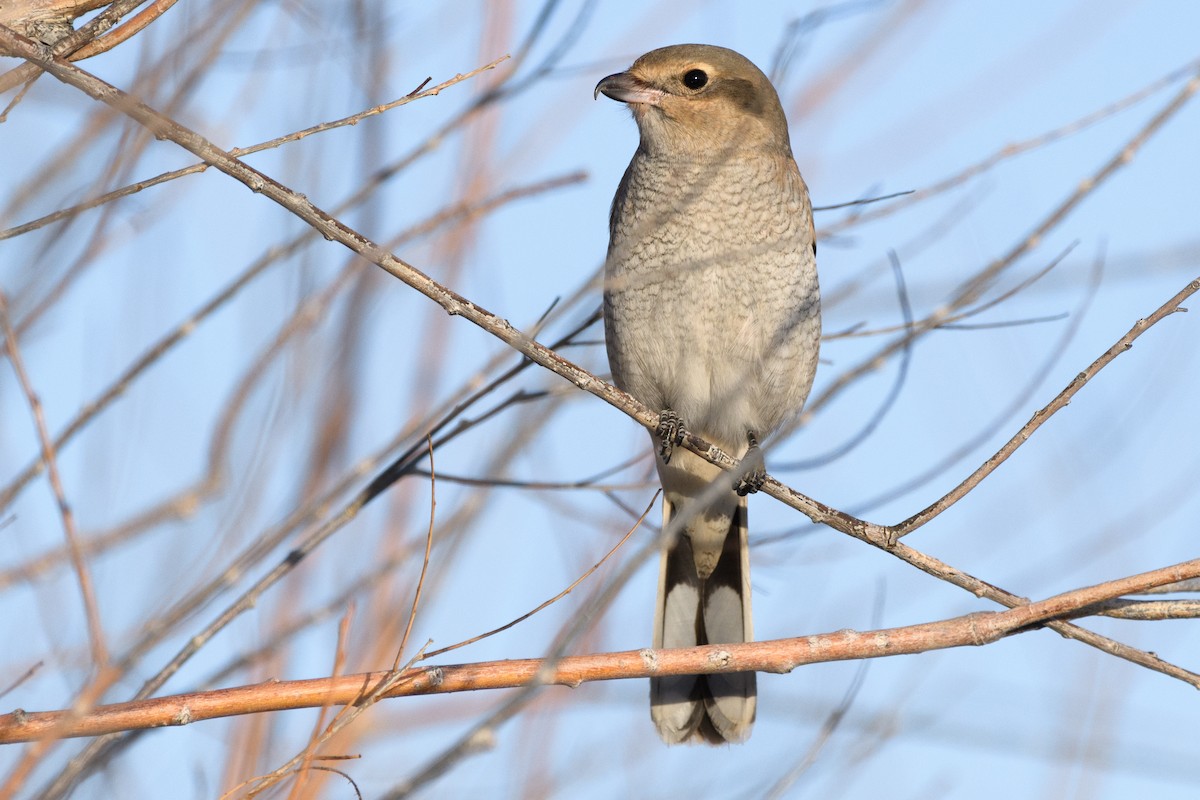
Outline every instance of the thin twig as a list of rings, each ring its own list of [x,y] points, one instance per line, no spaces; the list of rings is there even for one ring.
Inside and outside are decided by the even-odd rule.
[[[31,411],[42,452],[42,459],[47,466],[48,478],[56,500],[71,560],[79,587],[88,627],[93,667],[102,672],[108,665],[109,655],[92,577],[81,548],[71,507],[67,499],[58,468],[56,451],[48,430],[41,401],[33,387],[25,368],[15,333],[11,325],[7,297],[0,291],[0,327],[4,334],[6,351]]]
[[[436,485],[437,481],[434,463],[434,448],[431,435],[426,437],[429,462],[430,511],[422,565],[419,575],[405,629],[391,670],[395,671],[399,669],[402,656],[407,647],[418,609],[429,565],[435,528],[436,496]]]
[[[469,645],[503,632],[530,618],[569,594],[613,556],[640,527],[658,499],[659,493],[655,493],[646,509],[620,540],[599,560],[562,591],[537,606],[533,609],[501,626],[458,643],[426,653],[423,661]]]
[[[952,293],[951,299],[914,325],[913,330],[881,347],[857,365],[844,372],[818,396],[809,401],[806,415],[810,415],[829,403],[832,398],[862,376],[874,371],[915,337],[923,336],[935,329],[957,310],[976,302],[1001,274],[1041,243],[1047,234],[1060,225],[1080,203],[1119,170],[1130,163],[1141,147],[1189,102],[1200,89],[1200,61],[1192,65],[1193,75],[1174,96],[1106,162],[1090,176],[1082,179],[1076,189],[1036,225],[1032,232],[981,271],[959,285]]]
[[[825,226],[824,234],[835,235],[846,228],[893,214],[910,206],[946,192],[992,169],[1004,161],[1047,145],[1085,130],[1099,122],[1136,104],[1196,71],[1200,66],[1200,61],[1193,61],[1172,71],[1124,97],[1108,104],[1064,125],[1030,138],[1006,145],[985,158],[931,185],[909,192],[903,200],[882,208],[850,216],[840,222]]]
[[[112,383],[84,405],[54,439],[55,448],[60,450],[105,409],[128,391],[134,382],[175,347],[198,329],[199,325],[227,304],[268,268],[298,251],[300,247],[319,238],[314,230],[308,230],[285,243],[271,247],[211,298],[136,358]],[[460,219],[475,217],[517,200],[580,182],[586,177],[583,173],[575,172],[505,190],[476,204],[464,203],[442,210],[404,230],[388,243],[392,249],[410,243]],[[318,293],[316,302],[307,302],[292,318],[313,322],[320,317],[320,308],[328,304],[358,269],[359,264],[351,263],[329,284],[330,290]],[[20,577],[27,578],[44,570],[62,558],[62,552],[39,557],[12,569],[0,571],[0,589]],[[24,487],[39,474],[45,463],[39,459],[34,459],[0,492],[0,508],[6,508]],[[213,484],[211,463],[208,478],[200,480],[196,489],[185,492],[167,504],[168,516],[194,512],[202,487]],[[88,553],[102,550],[126,537],[130,528],[142,528],[143,522],[83,543]],[[303,328],[289,323],[285,326],[293,335]],[[349,202],[338,205],[339,213],[350,208]],[[263,370],[256,368],[253,374],[260,374]]]
[[[233,147],[228,153],[237,157],[253,154],[345,126],[351,126],[368,117],[378,115],[420,99],[436,96],[446,89],[494,68],[509,56],[503,56],[466,73],[460,73],[429,88],[419,88],[394,101],[376,106],[340,119],[321,123],[243,148]],[[0,240],[16,237],[61,220],[144,190],[185,176],[202,173],[211,165],[202,161],[186,167],[162,173],[154,177],[140,180],[77,204],[13,227],[0,231]]]
[[[321,706],[311,733],[300,764],[295,773],[297,777],[290,790],[288,800],[298,800],[307,781],[307,777],[318,747],[326,713],[332,704],[327,702]],[[338,625],[332,676],[340,676],[344,670],[349,633],[355,610],[355,606],[352,602],[346,609]]]
[[[951,491],[929,506],[893,527],[898,536],[905,536],[927,523],[962,498],[1022,446],[1037,429],[1056,413],[1067,406],[1071,400],[1097,373],[1123,353],[1132,348],[1134,341],[1154,325],[1167,317],[1187,309],[1181,308],[1183,302],[1200,288],[1200,276],[1184,287],[1149,316],[1138,320],[1130,330],[1068,384],[1052,401],[1041,409],[996,453]]]

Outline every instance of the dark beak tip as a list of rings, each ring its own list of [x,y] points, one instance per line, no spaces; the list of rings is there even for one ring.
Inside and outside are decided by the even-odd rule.
[[[602,93],[609,97],[612,95],[606,90],[607,86],[615,80],[623,73],[616,73],[602,78],[595,86],[593,95],[594,99],[598,99],[599,95]]]
[[[610,75],[602,79],[596,86],[594,92],[594,97],[603,94],[613,100],[622,103],[630,105],[658,105],[663,92],[654,88],[629,72],[622,72]]]

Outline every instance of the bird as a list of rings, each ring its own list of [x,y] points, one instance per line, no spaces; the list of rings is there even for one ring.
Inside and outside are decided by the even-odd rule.
[[[787,122],[777,92],[766,75],[741,53],[715,45],[683,44],[655,49],[637,58],[627,70],[602,78],[593,91],[627,105],[639,130],[639,143],[616,192],[610,211],[603,301],[606,348],[613,381],[621,389],[660,414],[657,429],[651,433],[663,496],[664,545],[661,554],[652,646],[666,648],[753,641],[746,495],[759,489],[767,473],[760,443],[800,413],[811,389],[817,365],[821,324],[815,236],[809,193],[792,153]],[[651,719],[665,743],[739,743],[749,738],[757,711],[756,673],[752,672],[650,678]],[[678,445],[689,431],[742,461],[733,475]]]

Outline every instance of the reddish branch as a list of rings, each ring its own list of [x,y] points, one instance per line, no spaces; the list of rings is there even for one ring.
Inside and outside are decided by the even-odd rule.
[[[370,695],[381,682],[393,680],[396,685],[383,695],[393,697],[521,687],[533,683],[576,686],[586,682],[654,676],[749,671],[785,673],[805,664],[913,654],[945,648],[986,645],[1012,634],[1033,629],[1117,597],[1200,576],[1200,559],[1076,590],[1006,611],[975,613],[942,621],[864,632],[849,630],[788,639],[671,650],[642,650],[561,658],[546,668],[541,658],[407,669],[399,677],[388,671],[322,679],[276,682],[103,706],[83,715],[70,711],[30,713],[19,710],[0,717],[0,744],[56,737],[95,736],[122,731],[176,725],[240,714],[334,705],[352,705]]]

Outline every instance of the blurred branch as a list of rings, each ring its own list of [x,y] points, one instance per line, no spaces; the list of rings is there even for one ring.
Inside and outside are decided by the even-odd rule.
[[[1194,580],[1182,581],[1177,584],[1172,584],[1146,590],[1141,594],[1185,593],[1188,592],[1200,592],[1200,579],[1192,579]]]
[[[79,29],[72,31],[72,20],[84,13],[105,4],[106,0],[85,0],[81,2],[58,2],[59,8],[42,21],[34,19],[33,2],[23,7],[16,3],[7,3],[0,7],[0,25],[8,25],[27,35],[35,34],[40,27],[52,32],[52,51],[55,55],[67,57],[74,61],[83,59],[107,50],[126,37],[101,45],[96,40],[120,22],[121,18],[147,2],[147,0],[118,0]],[[30,82],[40,75],[40,70],[32,64],[24,64],[0,76],[0,93],[22,83]],[[157,0],[154,5],[157,10],[155,18],[172,5],[176,0]],[[18,25],[23,16],[30,24]],[[138,30],[146,26],[142,23]]]
[[[1180,305],[1200,288],[1200,276],[1184,287],[1149,316],[1138,320],[1130,330],[1068,384],[1050,403],[1038,411],[1002,448],[955,488],[931,505],[893,527],[898,536],[905,536],[927,523],[962,498],[1007,459],[1028,440],[1032,433],[1056,413],[1067,406],[1071,400],[1097,373],[1123,353],[1132,348],[1134,341],[1152,326],[1169,316],[1186,310]]]
[[[796,61],[807,52],[820,28],[842,17],[852,16],[861,12],[878,8],[882,4],[881,0],[860,0],[856,2],[832,3],[815,9],[800,17],[795,18],[789,23],[776,47],[768,72],[771,83],[777,87],[781,87]]]
[[[816,763],[818,757],[847,716],[864,684],[871,660],[861,660],[857,667],[852,680],[838,705],[828,714],[816,736],[805,751],[787,771],[777,779],[765,796],[766,800],[775,800],[786,795],[791,786]],[[877,593],[875,608],[872,617],[872,625],[877,626],[882,615],[883,591]]]
[[[869,438],[893,407],[906,382],[912,355],[912,345],[902,349],[895,377],[879,406],[847,441],[839,443],[831,449],[799,461],[785,462],[774,465],[774,469],[779,472],[812,469],[831,462],[846,455]],[[897,300],[904,328],[911,328],[913,318],[911,304],[900,260],[894,250],[888,252],[896,285]]]
[[[155,0],[149,6],[108,34],[94,38],[72,54],[72,61],[83,60],[107,51],[131,38],[159,18],[178,1],[176,0]]]
[[[226,304],[264,271],[315,238],[317,233],[310,229],[285,243],[271,247],[213,297],[139,356],[111,384],[83,406],[54,439],[55,449],[61,449],[103,410],[126,393],[132,384],[168,352],[197,330],[198,326]],[[510,202],[580,182],[586,177],[583,173],[572,173],[504,190],[477,203],[461,203],[442,210],[403,231],[388,243],[392,248],[409,243],[455,221],[485,214]],[[154,518],[183,516],[193,512],[205,493],[204,487],[216,482],[212,475],[216,468],[210,458],[209,477],[197,482],[196,486],[159,505],[162,512],[82,543],[87,553],[102,550],[126,538],[130,529],[141,530]],[[320,312],[358,269],[358,263],[351,263],[321,292],[304,304],[281,330],[279,342],[302,328],[296,321],[312,324],[320,317]],[[63,551],[55,551],[8,570],[0,571],[0,590],[21,577],[26,579],[62,561]],[[45,462],[37,457],[0,492],[0,508],[6,508],[26,485],[41,472]],[[214,443],[209,452],[219,451]],[[349,200],[338,208],[347,208]],[[261,374],[261,367],[251,375]]]
[[[977,316],[1003,303],[1031,286],[1059,266],[1079,243],[1074,241],[1044,267],[1026,278],[1010,289],[996,296],[944,319],[938,326],[941,330],[952,329],[964,330],[987,327],[997,327],[1046,321],[1041,319],[1009,321],[998,323],[981,323],[975,326],[960,324],[963,320]],[[868,329],[858,328],[821,337],[823,341],[846,338],[859,338],[911,330],[912,320],[907,318],[902,324]],[[890,257],[895,259],[894,250]]]
[[[326,515],[335,500],[361,479],[363,472],[375,468],[383,454],[393,451],[410,436],[411,428],[433,435],[447,426],[477,402],[524,371],[532,362],[522,361],[498,377],[463,397],[453,398],[445,405],[445,412],[434,412],[435,423],[424,421],[411,425],[377,454],[356,465],[343,480],[322,495],[312,498],[282,521],[253,538],[249,548],[231,558],[227,567],[215,578],[196,588],[156,618],[146,623],[142,635],[121,660],[127,670],[181,622],[222,591],[228,589],[271,552],[300,525],[314,522]],[[252,586],[201,633],[190,637],[188,645],[144,683],[137,697],[144,698],[154,693],[193,655],[233,618],[254,604],[265,590],[291,572],[309,552],[342,526],[336,524],[324,527],[302,539],[277,568]],[[74,761],[62,781],[68,785],[84,770],[106,759],[131,740],[127,737],[119,740],[96,740],[96,752],[88,752]],[[362,505],[362,492],[339,517],[343,523],[352,519]],[[593,315],[555,344],[567,342],[596,321]],[[460,425],[435,440],[435,446],[450,440],[471,426]],[[418,451],[411,449],[398,460],[403,462]],[[402,470],[393,470],[393,481],[402,474]],[[468,386],[477,386],[478,378],[467,381]]]
[[[821,74],[809,81],[805,93],[787,105],[793,114],[810,115],[855,81],[881,51],[907,26],[920,19],[921,7],[928,4],[928,0],[900,0],[885,5],[886,12],[873,19],[870,30],[855,46],[846,48],[840,59],[828,62]]]
[[[1066,124],[1033,137],[1006,145],[985,158],[927,187],[886,196],[883,200],[905,194],[902,200],[877,209],[849,215],[846,219],[823,227],[822,236],[835,235],[849,227],[890,215],[959,186],[989,171],[1004,161],[1045,146],[1084,130],[1134,105],[1200,69],[1200,61],[1193,61],[1172,71],[1138,90]]]
[[[145,681],[138,693],[138,698],[148,697],[159,689],[222,629],[241,614],[255,605],[266,591],[293,571],[307,556],[350,521],[375,497],[414,467],[424,452],[418,443],[404,452],[338,511],[298,542],[268,573],[257,580],[200,632],[191,636],[184,647],[162,668]],[[327,514],[333,497],[345,490],[346,486],[339,486],[316,502],[299,509],[287,520],[255,539],[248,551],[236,557],[222,574],[176,604],[163,619],[153,626],[131,650],[124,660],[131,663],[161,638],[165,631],[230,585],[279,545],[286,534],[305,519]],[[422,442],[433,439],[432,446],[437,448],[474,425],[463,423],[443,433],[444,429],[480,399],[488,395],[523,371],[532,362],[523,360],[455,405],[431,427],[425,431]],[[595,318],[589,318],[564,336],[560,342],[569,340],[594,323]],[[353,478],[360,478],[360,470],[354,470]]]
[[[828,403],[835,396],[860,377],[876,370],[915,337],[920,337],[937,328],[957,310],[976,302],[998,277],[1043,241],[1045,236],[1063,222],[1081,202],[1123,167],[1129,164],[1142,146],[1189,102],[1200,89],[1200,63],[1196,63],[1192,76],[1177,94],[1140,129],[1104,164],[1090,176],[1083,179],[1075,190],[1035,226],[1034,230],[1007,252],[954,289],[950,300],[922,319],[915,322],[911,331],[881,347],[857,365],[845,371],[818,396],[808,402],[805,415],[810,416]]]
[[[613,556],[641,526],[658,498],[658,491],[653,496],[650,503],[622,538],[599,560],[562,591],[537,606],[533,609],[501,626],[458,643],[426,653],[421,660],[427,660],[450,651],[464,647],[495,635],[509,629],[540,612],[568,595]]]
[[[298,777],[289,795],[289,800],[298,796],[306,781],[320,740],[321,732],[329,707],[327,703],[321,709],[303,753],[302,763],[298,769]],[[333,667],[331,675],[336,678],[344,672],[349,634],[355,609],[352,603],[346,610],[339,623],[337,640],[335,650]]]
[[[1066,351],[1069,343],[1073,340],[1100,286],[1104,260],[1099,256],[1094,262],[1087,288],[1077,306],[1069,316],[1069,321],[1055,343],[1046,350],[1047,354],[1025,383],[1011,398],[1005,407],[975,433],[922,472],[908,475],[898,484],[860,502],[859,509],[870,509],[909,492],[943,474],[1010,424],[1035,396],[1037,391]]]
[[[806,664],[907,655],[955,647],[988,645],[1014,634],[1031,631],[1094,605],[1177,581],[1200,577],[1200,558],[1065,593],[1005,611],[975,613],[935,622],[864,632],[848,630],[787,639],[664,650],[651,649],[559,658],[548,670],[542,658],[406,669],[383,696],[393,697],[521,687],[534,683],[575,687],[591,681],[748,671],[786,673]],[[50,732],[61,737],[89,737],[124,731],[184,724],[231,715],[330,705],[355,705],[378,688],[381,681],[397,677],[390,671],[302,681],[273,681],[263,684],[102,706],[74,720],[65,719],[71,712],[13,712],[0,717],[0,743],[31,741]]]
[[[1120,619],[1140,621],[1153,621],[1183,619],[1200,619],[1200,600],[1172,600],[1144,601],[1121,598],[1098,603],[1081,611],[1079,615],[1089,615],[1096,614]],[[1169,587],[1156,587],[1156,590],[1169,589]]]
[[[443,474],[437,476],[440,481],[470,486],[497,488],[507,488],[537,491],[577,491],[583,489],[602,492],[652,488],[651,482],[643,481],[624,483],[599,483],[590,478],[572,481],[550,481],[520,480],[495,477],[476,477],[460,475]],[[415,468],[410,474],[429,477],[429,472]]]
[[[441,91],[494,68],[509,57],[503,56],[485,65],[465,73],[460,73],[432,87],[424,88],[430,79],[426,79],[421,85],[408,94],[394,101],[373,107],[344,118],[322,123],[243,148],[232,148],[229,152],[231,156],[239,157],[271,149],[315,135],[346,126],[354,125],[366,118],[377,115],[420,99],[439,95]],[[186,167],[170,171],[127,185],[94,198],[5,230],[0,230],[0,240],[22,235],[60,220],[178,178],[206,171],[211,165],[202,161]]]
[[[88,628],[92,660],[95,667],[102,670],[108,665],[109,657],[91,573],[81,549],[73,512],[67,499],[58,468],[55,448],[49,434],[41,401],[30,381],[19,349],[16,335],[10,322],[8,302],[5,294],[0,291],[0,331],[4,333],[5,349],[31,411],[51,486],[58,508],[69,552],[82,599]]]
[[[436,479],[430,478],[431,503],[422,564],[406,625],[393,665],[371,693],[351,706],[344,704],[327,727],[322,725],[326,708],[333,704],[332,700],[324,704],[315,729],[303,751],[267,775],[253,781],[254,787],[246,796],[254,797],[277,783],[299,768],[299,776],[288,797],[297,797],[317,748],[351,723],[384,696],[390,687],[402,680],[401,658],[407,646],[419,607],[429,566],[435,530],[436,494]],[[431,437],[425,437],[431,473],[435,472],[433,443]],[[423,655],[424,647],[403,668],[407,669]],[[344,647],[344,633],[339,638],[339,653]]]
[[[106,4],[110,0],[11,0],[0,7],[0,23],[11,26],[19,30],[36,30],[40,27],[70,25],[73,20]]]

